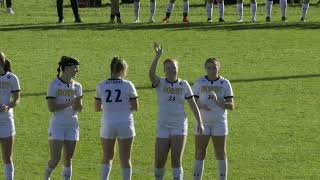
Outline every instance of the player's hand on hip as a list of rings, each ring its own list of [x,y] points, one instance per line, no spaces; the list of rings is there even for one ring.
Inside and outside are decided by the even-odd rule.
[[[8,106],[4,105],[0,105],[0,112],[8,112],[10,108]]]

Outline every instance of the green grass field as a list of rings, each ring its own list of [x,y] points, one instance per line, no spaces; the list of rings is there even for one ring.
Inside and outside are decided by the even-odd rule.
[[[29,1],[13,1],[16,14],[13,16],[0,12],[0,51],[4,51],[13,64],[14,72],[19,76],[22,89],[22,98],[20,106],[15,110],[17,132],[14,153],[14,158],[17,180],[27,180],[42,179],[44,168],[48,159],[47,129],[50,115],[47,109],[45,98],[48,84],[55,77],[58,59],[63,55],[75,56],[81,60],[80,72],[77,79],[84,87],[84,109],[80,116],[80,139],[73,162],[73,180],[99,180],[101,152],[99,136],[100,114],[95,112],[93,107],[95,86],[100,81],[107,78],[109,74],[109,64],[113,55],[119,55],[125,58],[130,65],[128,78],[136,85],[140,98],[140,111],[135,114],[136,135],[132,156],[134,180],[146,180],[153,179],[153,166],[156,114],[157,109],[155,92],[150,87],[147,71],[154,55],[152,44],[156,40],[164,46],[163,58],[174,57],[180,62],[180,78],[186,79],[191,83],[204,73],[203,64],[206,58],[214,56],[220,58],[222,66],[221,74],[231,80],[235,95],[236,109],[229,113],[229,139],[228,143],[229,179],[233,180],[262,179],[274,180],[287,179],[300,179],[315,180],[320,179],[320,161],[319,154],[320,146],[319,97],[320,57],[319,59],[320,25],[319,7],[311,6],[308,15],[308,23],[298,23],[300,15],[300,5],[288,8],[289,23],[280,23],[279,6],[274,6],[273,24],[264,24],[265,8],[259,3],[258,12],[258,23],[247,22],[240,24],[232,23],[237,19],[235,6],[226,7],[225,19],[228,23],[205,23],[206,15],[202,0],[191,1],[190,19],[192,23],[188,25],[180,24],[181,20],[182,3],[178,0],[172,18],[172,24],[164,25],[160,23],[165,11],[167,1],[158,1],[156,24],[130,24],[133,20],[133,5],[121,5],[124,26],[108,25],[109,7],[86,9],[81,9],[83,24],[74,24],[70,8],[65,9],[65,25],[56,25],[56,16],[55,1],[27,0]],[[192,179],[194,144],[192,132],[194,118],[188,109],[190,129],[183,161],[186,180]],[[216,166],[211,145],[206,158],[204,180],[216,178]],[[142,0],[141,20],[145,22],[149,19],[149,2]],[[113,164],[111,179],[121,179],[118,155]],[[60,179],[61,164],[54,171],[52,179]],[[171,168],[168,160],[166,175],[166,179],[171,179]],[[246,6],[245,19],[250,21],[250,9]],[[214,8],[214,20],[217,21],[217,6]],[[158,72],[162,75],[162,66]]]

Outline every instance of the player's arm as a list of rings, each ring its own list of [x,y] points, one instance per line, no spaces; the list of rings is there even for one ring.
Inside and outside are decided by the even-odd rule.
[[[159,60],[163,51],[160,45],[155,42],[154,45],[154,49],[156,53],[156,55],[150,67],[149,72],[149,77],[153,87],[155,87],[159,84],[160,80],[160,77],[156,75],[156,71],[158,63]]]
[[[58,111],[63,110],[68,107],[72,106],[73,102],[71,101],[72,102],[68,102],[64,104],[59,104],[56,102],[56,98],[48,97],[47,96],[48,109],[50,112],[54,112]]]
[[[20,102],[20,91],[14,91],[16,92],[12,92],[12,96],[11,100],[8,105],[4,105],[0,106],[0,112],[7,112],[11,109],[9,108],[13,108],[17,106]]]
[[[138,111],[139,107],[139,105],[138,98],[130,98],[130,110],[133,111]]]
[[[101,99],[102,98],[95,98],[95,105],[94,103],[95,108],[95,112],[101,112],[102,111],[101,104],[102,106]]]
[[[80,112],[81,112],[83,107],[82,100],[82,96],[78,96],[80,97],[76,97],[74,100],[74,102],[72,106],[75,111]]]
[[[227,97],[227,98],[220,100],[218,98],[217,103],[217,105],[223,109],[234,110],[234,102],[233,97]]]
[[[203,124],[200,113],[199,109],[195,100],[194,97],[189,98],[187,99],[188,101],[188,103],[194,115],[198,125],[197,130],[200,134],[202,134],[204,130],[203,125]]]

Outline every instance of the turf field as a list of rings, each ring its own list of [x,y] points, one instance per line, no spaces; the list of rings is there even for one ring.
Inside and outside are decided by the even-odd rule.
[[[288,6],[288,23],[281,23],[278,4],[273,7],[273,24],[264,24],[265,10],[262,0],[258,7],[258,23],[232,23],[237,19],[235,6],[226,7],[225,19],[228,23],[205,23],[206,15],[202,0],[190,1],[190,19],[192,23],[188,25],[180,24],[181,20],[182,3],[177,1],[171,20],[172,24],[164,25],[160,23],[165,11],[167,1],[158,1],[157,16],[158,24],[133,24],[133,5],[121,5],[124,25],[107,25],[110,7],[81,9],[83,24],[74,24],[70,8],[65,9],[65,25],[56,25],[56,18],[55,0],[45,1],[36,0],[20,1],[13,1],[16,14],[13,16],[0,12],[0,50],[5,52],[8,58],[12,60],[14,72],[19,76],[22,89],[21,105],[15,109],[17,135],[14,151],[14,159],[16,171],[16,179],[23,180],[42,179],[43,171],[48,159],[47,129],[50,115],[47,109],[45,97],[48,83],[55,77],[58,59],[63,55],[73,55],[81,60],[80,72],[77,79],[84,87],[84,108],[80,116],[80,139],[73,162],[73,180],[99,180],[101,152],[99,136],[100,114],[95,112],[93,107],[95,86],[100,81],[107,78],[109,74],[109,64],[113,55],[119,55],[125,58],[130,65],[128,79],[135,84],[138,90],[141,109],[134,115],[137,135],[134,142],[132,158],[134,180],[145,180],[153,179],[153,163],[156,117],[156,96],[150,85],[147,72],[154,55],[151,42],[157,41],[163,45],[164,49],[163,57],[175,57],[180,63],[180,78],[186,79],[191,83],[204,73],[203,64],[205,59],[212,56],[220,58],[222,66],[221,74],[232,82],[235,95],[236,109],[229,113],[229,136],[228,143],[229,179],[234,180],[261,179],[276,180],[284,179],[309,180],[320,179],[320,162],[319,153],[320,147],[319,96],[320,60],[319,56],[320,28],[319,8],[312,5],[309,10],[307,23],[297,23],[300,17],[300,6],[292,7]],[[194,118],[187,107],[189,118],[189,135],[183,161],[186,180],[192,179],[194,144],[192,132]],[[210,145],[205,166],[204,180],[216,178],[216,165]],[[141,20],[147,23],[149,16],[149,1],[142,0]],[[120,179],[119,159],[115,158],[111,179]],[[52,179],[60,179],[61,164],[53,173]],[[170,159],[167,164],[166,179],[171,179]],[[250,9],[245,7],[245,20],[250,20]],[[217,6],[214,8],[214,20],[217,21]],[[163,74],[161,66],[158,73]]]

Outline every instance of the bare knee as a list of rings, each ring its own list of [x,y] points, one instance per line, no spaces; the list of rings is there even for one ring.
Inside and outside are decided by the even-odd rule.
[[[172,167],[176,168],[174,167],[180,167],[181,165],[181,158],[179,157],[171,157],[172,159]]]

